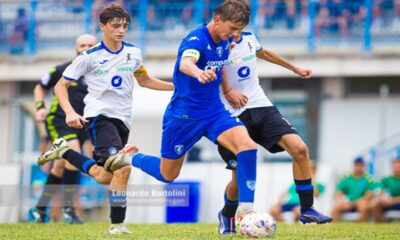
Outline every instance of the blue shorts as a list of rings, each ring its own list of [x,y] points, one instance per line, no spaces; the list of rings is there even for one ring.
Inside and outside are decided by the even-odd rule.
[[[163,128],[161,148],[161,156],[164,158],[173,159],[177,159],[184,155],[190,148],[204,136],[208,138],[211,141],[215,143],[219,135],[230,128],[243,125],[241,121],[236,117],[232,116],[228,111],[224,110],[208,117],[198,120],[174,118],[167,112],[165,113],[163,121]]]

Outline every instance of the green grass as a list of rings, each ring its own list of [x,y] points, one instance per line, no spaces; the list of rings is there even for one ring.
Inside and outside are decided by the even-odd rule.
[[[216,232],[217,225],[213,224],[132,224],[128,225],[129,229],[135,232],[131,235],[117,236],[110,237],[106,231],[108,227],[108,223],[86,223],[82,225],[72,225],[61,223],[40,224],[30,223],[19,223],[17,224],[0,224],[0,239],[48,239],[52,240],[67,239],[155,239],[241,239],[240,236],[231,237],[225,236],[218,236]],[[386,224],[373,224],[343,223],[323,225],[299,225],[301,224],[290,225],[279,223],[277,231],[274,239],[298,239],[302,240],[315,239],[321,240],[328,239],[355,239],[359,240],[372,239],[391,239],[400,240],[400,223]]]

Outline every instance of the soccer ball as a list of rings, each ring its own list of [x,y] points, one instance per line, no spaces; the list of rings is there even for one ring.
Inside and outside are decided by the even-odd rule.
[[[243,236],[247,236],[253,238],[266,238],[271,237],[275,234],[277,226],[275,221],[273,217],[269,214],[265,212],[261,211],[257,211],[249,214],[245,215],[241,222],[239,224],[240,234]]]

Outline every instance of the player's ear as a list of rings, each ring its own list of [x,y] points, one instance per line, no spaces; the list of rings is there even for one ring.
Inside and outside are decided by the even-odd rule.
[[[221,16],[219,15],[214,15],[213,19],[215,23],[219,23],[221,20]]]
[[[106,24],[100,23],[99,26],[102,31],[104,31],[105,25],[106,27]]]

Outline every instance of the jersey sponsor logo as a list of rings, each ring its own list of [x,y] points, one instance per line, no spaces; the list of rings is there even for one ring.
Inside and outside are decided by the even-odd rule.
[[[111,85],[116,89],[121,89],[122,81],[122,77],[117,75],[113,77],[112,77],[111,81]]]
[[[117,71],[122,72],[134,72],[134,67],[126,66],[119,66],[118,68],[117,66]]]
[[[180,145],[182,144],[178,145],[175,145],[174,149],[176,154],[181,155],[183,153],[184,145]]]
[[[199,38],[197,36],[194,36],[190,37],[188,41],[192,41],[197,40],[199,41]]]
[[[94,71],[94,75],[97,76],[102,76],[106,75],[109,71],[104,69],[98,69]]]
[[[251,55],[247,55],[243,57],[238,57],[233,59],[229,59],[226,64],[229,65],[235,64],[240,65],[238,64],[246,63],[252,61],[256,59],[256,55],[254,54],[249,54]]]
[[[222,72],[223,70],[223,68],[225,64],[226,60],[223,60],[219,61],[208,61],[206,66],[204,70],[211,70],[215,69],[216,72]]]
[[[216,48],[217,55],[220,57],[222,57],[224,49],[223,51],[223,47],[220,46]]]
[[[255,190],[256,182],[255,180],[247,180],[246,183],[247,188],[253,191]]]
[[[247,66],[241,66],[243,67],[239,68],[238,73],[238,75],[241,79],[238,80],[241,81],[248,80],[249,78],[250,72],[251,72],[249,67]]]

